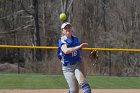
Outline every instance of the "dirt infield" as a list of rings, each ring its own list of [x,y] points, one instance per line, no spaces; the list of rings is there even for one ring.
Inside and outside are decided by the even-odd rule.
[[[5,89],[1,89],[0,92],[1,93],[66,93],[67,90],[65,89],[39,89],[31,90],[17,89],[7,89],[9,90]],[[140,89],[92,89],[92,93],[140,93]],[[83,93],[81,89],[79,93]]]

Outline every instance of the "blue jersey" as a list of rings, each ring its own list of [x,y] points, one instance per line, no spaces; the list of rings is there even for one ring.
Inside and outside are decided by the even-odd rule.
[[[68,38],[65,36],[61,36],[63,37],[59,38],[58,43],[58,49],[57,53],[58,57],[64,65],[64,63],[69,63],[81,61],[80,52],[80,50],[77,50],[71,53],[67,54],[63,53],[62,49],[61,51],[61,47],[63,44],[67,44],[68,49],[69,47],[73,47],[81,45],[80,44],[79,39],[75,36],[70,37],[72,38]]]

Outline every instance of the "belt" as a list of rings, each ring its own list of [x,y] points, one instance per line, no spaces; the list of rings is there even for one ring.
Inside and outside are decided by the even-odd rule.
[[[63,66],[74,65],[78,62],[73,62],[71,63],[64,63]]]

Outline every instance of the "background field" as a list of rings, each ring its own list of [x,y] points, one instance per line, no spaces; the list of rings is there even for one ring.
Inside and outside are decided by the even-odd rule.
[[[0,0],[0,46],[4,45],[27,46],[33,46],[33,49],[19,48],[5,48],[7,47],[0,48],[0,93],[65,93],[68,88],[67,84],[62,74],[62,69],[61,64],[59,60],[56,55],[57,51],[53,49],[35,49],[34,45],[35,46],[58,46],[58,39],[61,35],[60,31],[60,27],[63,22],[59,20],[59,14],[65,10],[69,9],[68,14],[68,21],[72,24],[75,35],[79,38],[80,42],[87,42],[90,48],[107,48],[140,49],[140,0]],[[89,53],[92,51],[83,51],[86,56],[83,57],[84,63],[85,68],[87,76],[87,81],[90,83],[93,93],[140,93],[140,52],[110,51],[98,51],[99,59],[96,61],[100,63],[93,66],[94,58],[89,58]],[[23,74],[16,74],[18,73],[25,73]],[[65,1],[65,4],[61,2]]]
[[[81,43],[83,42],[87,42],[90,48],[124,48],[122,49],[130,48],[140,49],[140,17],[140,0],[4,0],[0,0],[0,46],[3,45],[28,46],[32,46],[33,49],[13,48],[5,48],[7,47],[0,48],[0,65],[6,67],[8,63],[13,66],[17,66],[17,65],[21,68],[23,72],[40,73],[59,74],[62,72],[61,68],[61,64],[58,59],[56,53],[57,51],[53,49],[34,49],[34,46],[58,46],[58,39],[61,35],[60,31],[60,27],[63,22],[58,19],[59,15],[62,11],[63,6],[61,1],[67,1],[67,4],[64,4],[66,11],[68,7],[70,9],[68,13],[69,17],[67,21],[70,21],[73,27],[74,33],[79,39]],[[85,68],[88,75],[104,75],[127,76],[140,76],[140,52],[108,51],[99,51],[99,56],[98,60],[99,64],[93,67],[91,63],[95,60],[85,56],[83,58],[85,62]],[[87,56],[88,56],[91,51],[84,51]],[[4,72],[3,71],[2,67],[0,66],[0,72]],[[14,72],[13,70],[6,69],[4,70]],[[72,1],[73,1],[70,7],[69,6]]]
[[[67,84],[63,76],[61,75],[54,75],[38,74],[17,74],[13,73],[7,74],[8,73],[4,74],[0,74],[0,89],[67,89]],[[92,89],[140,89],[140,78],[138,77],[125,77],[109,76],[87,76],[87,79],[90,84]]]

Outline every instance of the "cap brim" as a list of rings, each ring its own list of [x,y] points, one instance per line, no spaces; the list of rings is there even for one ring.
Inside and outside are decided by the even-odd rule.
[[[72,26],[71,25],[71,24],[67,22],[66,22],[62,24],[61,29],[63,29],[68,25]]]

